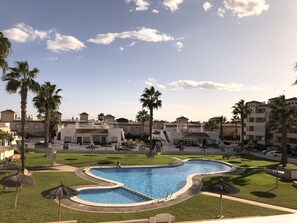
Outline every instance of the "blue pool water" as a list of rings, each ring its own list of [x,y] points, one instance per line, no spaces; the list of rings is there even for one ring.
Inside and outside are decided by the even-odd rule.
[[[145,195],[157,199],[165,198],[183,188],[186,184],[187,176],[191,174],[198,174],[230,171],[232,167],[231,166],[220,162],[200,160],[190,160],[178,166],[155,167],[124,168],[91,168],[90,173],[99,177],[114,181],[121,183],[126,187]],[[89,190],[82,190],[77,197],[80,199],[97,203],[106,203],[112,204],[111,197],[115,196],[116,192],[115,189],[109,189],[113,195],[105,197],[103,202],[103,198],[97,193],[104,194],[99,190],[87,189]],[[115,203],[121,204],[119,200],[124,203],[130,203],[131,201],[124,198],[120,199]],[[137,203],[142,201],[133,201]],[[98,197],[97,202],[95,197]],[[126,197],[121,195],[120,195],[122,197]]]
[[[80,193],[77,197],[83,200],[85,200],[91,202],[98,203],[99,200],[101,202],[99,203],[110,204],[129,204],[148,201],[149,200],[145,198],[129,192],[127,190],[120,188],[116,188],[114,189],[92,189],[84,190],[80,191]]]

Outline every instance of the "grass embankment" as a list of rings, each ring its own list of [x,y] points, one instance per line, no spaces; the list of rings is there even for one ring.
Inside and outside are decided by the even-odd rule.
[[[276,188],[276,178],[272,176],[265,173],[265,167],[269,165],[277,164],[280,162],[265,160],[252,156],[237,157],[233,157],[229,159],[222,159],[222,156],[215,155],[203,156],[202,157],[204,159],[209,159],[227,162],[240,167],[248,167],[244,172],[240,174],[230,175],[226,175],[222,178],[226,181],[231,183],[240,189],[240,193],[232,195],[233,196],[270,204],[277,205],[290,208],[297,209],[297,189],[293,185],[292,181],[279,180],[278,184],[278,188]],[[210,183],[210,181],[215,181],[219,177],[208,177],[203,180],[204,184]],[[201,157],[201,156],[177,156],[178,158],[183,159],[198,157]],[[290,168],[297,168],[297,165],[291,164],[286,165]]]
[[[56,220],[58,205],[52,200],[44,199],[40,194],[42,191],[58,185],[62,182],[68,186],[87,184],[93,184],[80,178],[73,173],[47,173],[35,172],[33,175],[36,181],[36,186],[22,188],[19,194],[19,200],[17,209],[13,209],[14,194],[14,189],[4,190],[0,188],[0,210],[1,222],[39,222],[52,221]],[[184,202],[168,207],[151,211],[121,214],[115,214],[93,213],[77,211],[62,207],[62,220],[76,219],[80,222],[93,222],[112,221],[147,218],[158,213],[167,212],[176,216],[176,221],[186,221],[207,219],[211,219],[217,217],[219,206],[219,199],[202,195],[197,195]],[[292,188],[292,183],[279,181],[279,188],[270,191],[275,185],[275,178],[266,174],[258,169],[249,169],[242,174],[234,175],[228,175],[224,178],[240,188],[241,192],[235,196],[297,209],[297,205],[296,188]],[[146,165],[167,164],[176,160],[169,156],[157,156],[153,159],[148,159],[145,155],[125,154],[86,154],[58,153],[56,162],[79,167],[99,165],[114,165],[115,161],[120,160],[123,165]],[[283,212],[258,207],[232,201],[224,200],[224,217],[262,216],[278,214],[282,214]],[[244,158],[236,157],[225,161],[232,163],[239,166],[250,167],[266,166],[275,163],[274,162],[248,157]],[[43,157],[43,154],[28,154],[26,160],[26,167],[30,170],[45,169],[44,165],[49,165],[51,159]],[[208,159],[221,160],[221,156],[204,156],[201,158]],[[176,156],[182,160],[190,157],[189,156]],[[215,179],[213,176],[205,180],[210,181]],[[200,156],[191,156],[192,157],[202,157]],[[3,173],[0,178],[5,175]]]
[[[107,154],[85,153],[57,153],[57,163],[59,164],[70,165],[76,167],[98,166],[98,165],[102,166],[115,165],[116,161],[121,161],[121,166],[130,165],[148,165],[167,164],[175,161],[176,160],[168,156],[155,156],[155,158],[150,158],[148,159],[145,155],[141,154]],[[33,154],[26,154],[26,167],[30,170],[37,170],[48,169],[48,165],[50,164],[50,157],[44,157],[44,154],[40,153]]]

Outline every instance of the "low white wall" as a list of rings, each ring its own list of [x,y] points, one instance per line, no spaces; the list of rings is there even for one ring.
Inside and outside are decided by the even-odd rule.
[[[0,151],[0,160],[4,160],[4,159],[9,157],[13,155],[14,155],[14,150],[12,149],[8,149],[6,150]]]
[[[267,159],[277,161],[281,161],[281,157],[276,157],[265,155],[261,153],[260,153],[253,152],[249,154],[256,156],[257,157],[258,157]],[[288,158],[288,163],[297,164],[297,159],[295,158]]]

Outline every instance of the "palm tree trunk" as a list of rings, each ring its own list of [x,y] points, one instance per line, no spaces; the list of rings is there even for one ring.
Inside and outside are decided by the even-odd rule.
[[[283,167],[286,167],[288,157],[287,159],[287,133],[286,124],[286,120],[283,120],[281,129],[282,137],[281,141],[282,149],[282,155],[281,162]]]
[[[18,194],[19,188],[17,185],[15,199],[14,208],[18,207],[17,206]]]
[[[48,144],[49,138],[49,119],[50,113],[49,109],[46,109],[45,113],[44,128],[44,135],[45,133],[44,140],[44,144],[46,149],[48,149],[49,142]]]
[[[240,139],[241,145],[241,151],[243,151],[244,141],[243,136],[244,138],[244,121],[242,113],[241,116],[241,135]]]
[[[24,173],[25,165],[25,139],[26,135],[25,128],[26,120],[26,116],[27,98],[27,90],[25,89],[21,89],[21,149],[21,172]]]
[[[142,134],[141,137],[143,141],[144,135],[144,124],[145,122],[143,120],[142,125]]]
[[[220,139],[223,140],[223,124],[221,120],[220,125]]]
[[[237,145],[237,122],[235,122],[235,142]]]
[[[152,132],[153,118],[153,108],[150,108],[150,132],[149,130],[150,134],[150,144],[152,148]]]

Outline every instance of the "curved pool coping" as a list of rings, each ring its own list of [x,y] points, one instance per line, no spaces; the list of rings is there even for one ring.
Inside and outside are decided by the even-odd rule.
[[[202,159],[188,159],[184,160],[181,160],[177,162],[166,165],[156,165],[134,166],[121,166],[124,168],[153,168],[168,167],[168,166],[172,167],[181,165],[186,162],[190,160],[209,161],[224,164],[231,167],[231,169],[227,171],[221,171],[206,173],[196,173],[188,175],[187,177],[185,186],[178,191],[172,194],[169,198],[153,199],[148,201],[129,204],[114,204],[96,203],[83,200],[76,197],[72,197],[69,199],[79,204],[86,205],[96,207],[102,207],[123,208],[127,208],[140,207],[146,205],[150,205],[162,202],[167,202],[176,199],[181,195],[188,191],[193,185],[193,178],[198,175],[198,176],[202,176],[220,174],[226,173],[234,171],[237,167],[229,163],[218,161]],[[94,166],[83,169],[83,172],[87,175],[95,179],[106,182],[114,185],[106,186],[101,186],[97,185],[93,186],[81,186],[75,187],[78,191],[90,189],[109,189],[116,188],[125,186],[122,183],[97,176],[91,173],[89,169],[96,168],[116,168],[112,166]]]

